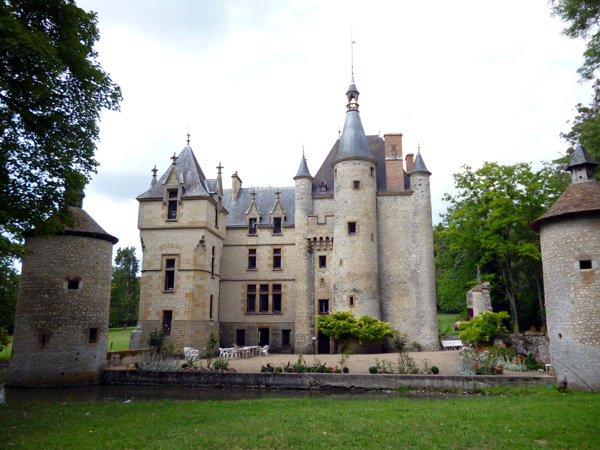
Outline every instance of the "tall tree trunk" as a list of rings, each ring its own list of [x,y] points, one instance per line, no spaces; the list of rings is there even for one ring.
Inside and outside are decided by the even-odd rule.
[[[514,287],[514,275],[512,269],[510,254],[507,249],[505,256],[506,260],[506,266],[501,268],[506,291],[508,296],[514,323],[515,327],[515,331],[517,334],[520,332],[519,325],[517,305],[516,297],[516,293]]]
[[[538,301],[540,314],[542,321],[542,325],[546,328],[546,319],[544,299],[544,293],[539,272],[539,268],[536,260],[533,265],[534,269],[534,273],[538,296]]]

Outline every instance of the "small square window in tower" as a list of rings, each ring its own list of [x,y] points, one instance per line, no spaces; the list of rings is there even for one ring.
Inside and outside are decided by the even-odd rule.
[[[165,261],[165,276],[164,291],[174,291],[175,273],[175,258],[167,258]]]
[[[356,234],[357,226],[356,222],[348,222],[348,234]]]
[[[96,344],[98,341],[98,328],[90,328],[89,332],[88,341],[89,344]]]
[[[276,217],[274,218],[273,219],[273,234],[281,234],[282,232],[282,218],[280,217]]]
[[[353,189],[357,190],[360,189],[360,181],[356,180],[354,181],[353,182]]]
[[[273,269],[276,270],[281,269],[282,256],[281,255],[282,250],[280,248],[278,249],[273,249]]]
[[[178,195],[178,189],[168,189],[168,211],[167,220],[176,220],[177,218]]]
[[[257,249],[249,249],[248,252],[248,270],[255,270],[256,268]]]
[[[590,260],[580,260],[579,263],[580,270],[583,270],[592,269],[592,261]]]
[[[67,284],[67,289],[72,290],[80,289],[79,288],[79,281],[73,280],[69,280]]]
[[[327,299],[323,299],[319,300],[319,315],[329,315],[329,300]]]
[[[248,227],[248,234],[255,235],[257,234],[257,218],[249,218]]]
[[[326,255],[320,255],[319,258],[319,268],[326,268],[327,264],[327,259]]]

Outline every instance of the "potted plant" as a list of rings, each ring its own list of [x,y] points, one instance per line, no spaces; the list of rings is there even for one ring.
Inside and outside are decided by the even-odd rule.
[[[418,352],[420,349],[420,343],[418,341],[414,341],[413,343],[412,341],[412,345],[415,352]]]

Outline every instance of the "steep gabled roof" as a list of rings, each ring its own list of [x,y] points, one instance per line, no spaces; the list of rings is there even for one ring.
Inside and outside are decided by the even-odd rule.
[[[270,224],[270,213],[277,200],[276,191],[280,191],[279,201],[286,214],[282,225],[291,225],[295,223],[295,187],[289,187],[278,188],[274,187],[262,187],[260,188],[244,188],[240,190],[236,201],[231,201],[231,189],[224,190],[223,202],[223,206],[230,213],[227,217],[227,226],[238,226],[242,227],[247,226],[247,219],[246,214],[252,203],[252,190],[256,193],[254,201],[261,214],[258,225]]]
[[[188,144],[177,157],[175,165],[171,165],[154,186],[147,191],[137,197],[138,200],[147,199],[162,199],[164,195],[164,187],[173,169],[177,172],[179,180],[183,185],[181,198],[192,197],[209,197],[211,190],[208,185],[206,178],[190,146]]]

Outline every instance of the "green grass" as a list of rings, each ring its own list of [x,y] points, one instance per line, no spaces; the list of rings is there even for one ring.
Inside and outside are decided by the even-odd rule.
[[[522,390],[506,396],[457,397],[417,400],[404,398],[345,400],[321,398],[244,400],[236,401],[169,401],[118,403],[20,403],[0,405],[0,448],[47,449],[164,449],[191,448],[224,449],[253,448],[272,449],[287,448],[320,449],[324,448],[397,449],[505,449],[509,448],[528,449],[600,449],[600,395],[572,392],[562,395],[555,390],[549,391],[543,388],[530,388],[524,396]]]
[[[459,315],[455,313],[437,313],[438,327],[438,331],[439,335],[451,335],[458,334],[458,332],[454,330],[454,323],[460,319]]]
[[[120,327],[118,328],[113,328],[109,329],[108,342],[108,350],[111,351],[111,342],[113,343],[112,350],[113,351],[129,350],[129,345],[130,337],[131,333],[135,327],[130,327],[126,330],[124,330]],[[0,352],[0,359],[9,359],[12,351],[12,346],[13,336],[9,336],[9,340],[10,342],[8,346]]]
[[[111,351],[111,342],[112,344],[112,351],[117,351],[128,350],[129,348],[130,337],[131,333],[135,327],[129,327],[126,331],[121,327],[117,328],[110,328],[108,338],[108,350]]]

